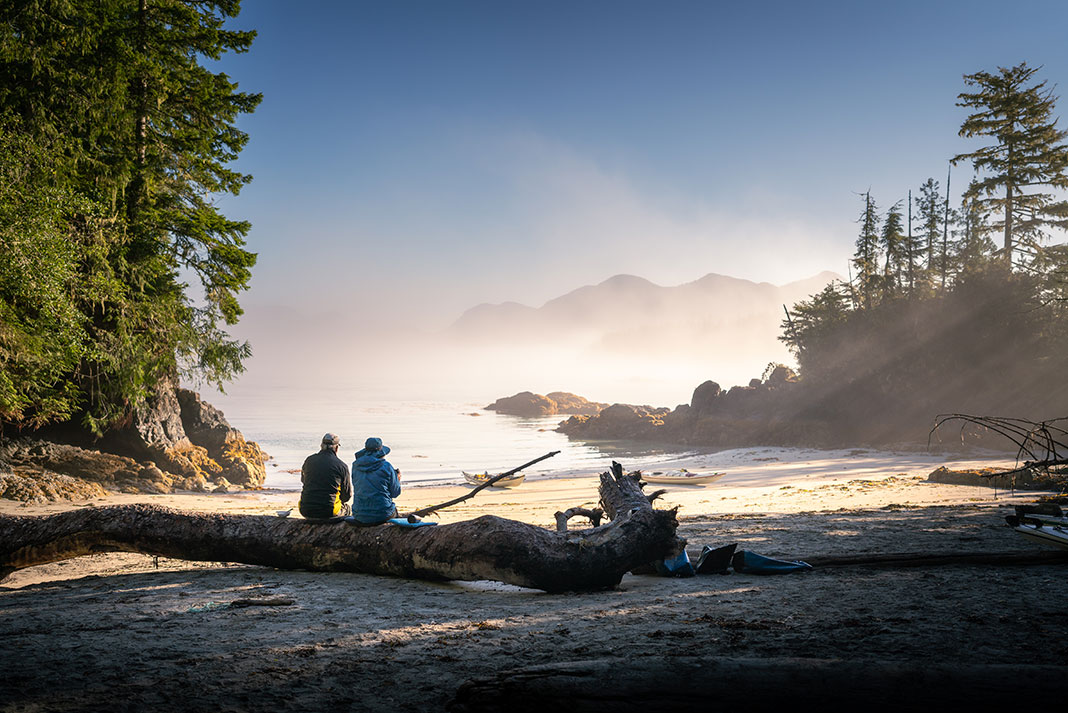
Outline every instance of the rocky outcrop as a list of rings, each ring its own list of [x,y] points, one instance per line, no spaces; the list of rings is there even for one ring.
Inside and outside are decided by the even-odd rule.
[[[545,396],[556,404],[556,414],[567,415],[595,415],[608,406],[608,404],[590,401],[583,397],[567,392],[553,391]]]
[[[573,438],[602,440],[625,439],[694,446],[727,447],[758,445],[789,445],[828,446],[833,444],[830,428],[825,422],[808,414],[796,397],[796,378],[791,370],[781,365],[773,365],[762,379],[753,379],[748,386],[735,386],[725,392],[716,381],[706,381],[695,389],[690,402],[674,409],[616,404],[605,409],[595,416],[575,416],[561,423],[556,429]]]
[[[28,472],[0,472],[0,498],[24,502],[43,503],[60,500],[88,500],[106,496],[106,491],[101,485],[69,476],[52,473],[32,471]]]
[[[5,443],[0,452],[0,497],[24,501],[41,502],[60,499],[86,499],[103,496],[108,491],[130,493],[169,493],[175,490],[207,491],[209,483],[201,476],[183,476],[163,471],[154,463],[148,460],[139,462],[133,458],[74,446],[29,439],[21,439]]]
[[[266,454],[227,422],[221,411],[201,400],[197,393],[175,387],[174,382],[162,384],[160,390],[119,427],[92,444],[84,435],[72,437],[71,427],[45,434],[0,442],[0,497],[28,501],[100,497],[107,491],[134,493],[169,493],[179,490],[202,492],[230,492],[263,486]],[[60,432],[68,438],[56,437]]]
[[[616,403],[606,408],[595,416],[578,415],[572,417],[559,426],[558,430],[570,435],[579,431],[583,438],[602,440],[648,440],[654,437],[663,426],[665,416],[671,412],[666,408],[657,408]]]
[[[256,443],[245,440],[242,434],[228,423],[221,411],[210,404],[201,400],[197,393],[179,388],[177,395],[183,427],[188,438],[195,447],[204,449],[210,461],[216,464],[219,470],[213,474],[216,479],[225,479],[229,484],[244,487],[261,487],[265,477],[264,462],[267,456]]]
[[[509,397],[502,397],[484,409],[508,415],[527,417],[578,414],[593,415],[599,413],[607,404],[592,402],[580,396],[567,392],[551,392],[546,395],[535,394],[529,391],[524,391]]]

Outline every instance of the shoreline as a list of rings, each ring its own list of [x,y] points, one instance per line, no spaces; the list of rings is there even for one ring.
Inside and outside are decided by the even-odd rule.
[[[1019,641],[1038,643],[1052,662],[1068,656],[1068,625],[1051,595],[1063,588],[1063,565],[1010,566],[960,565],[898,569],[817,566],[812,572],[776,577],[734,573],[681,579],[627,574],[617,588],[603,592],[553,595],[494,582],[432,582],[371,575],[280,570],[241,564],[185,561],[109,552],[20,570],[0,584],[0,636],[14,643],[0,657],[9,685],[0,694],[0,710],[122,709],[131,700],[162,710],[444,710],[464,682],[523,667],[625,656],[636,667],[699,652],[709,666],[724,658],[906,662],[917,667],[952,660],[966,649],[972,664],[1019,663]],[[881,553],[1050,550],[1011,532],[1001,518],[1015,502],[1035,500],[1043,492],[1006,493],[989,488],[921,482],[932,469],[930,459],[859,451],[845,459],[755,461],[706,486],[669,486],[658,507],[679,507],[679,535],[688,539],[688,552],[729,544],[781,559]],[[487,489],[434,519],[444,523],[491,513],[551,527],[555,511],[597,500],[597,475],[530,479],[516,489]],[[246,491],[234,494],[114,495],[97,501],[39,505],[0,501],[0,513],[16,515],[42,514],[76,507],[141,502],[205,511],[271,515],[299,495],[291,491]],[[462,485],[406,488],[397,505],[407,511],[471,491]],[[283,600],[283,605],[240,607],[231,603],[251,598]],[[59,676],[65,683],[62,697],[52,687]],[[973,461],[941,461],[958,467]]]
[[[902,506],[954,505],[977,502],[1008,503],[1039,497],[1042,491],[1008,491],[987,487],[925,483],[927,475],[941,465],[956,469],[1011,467],[1014,461],[988,453],[964,458],[950,454],[904,453],[865,449],[827,450],[764,447],[726,450],[656,461],[656,468],[724,471],[725,477],[709,485],[649,485],[646,491],[667,490],[656,505],[662,508],[679,507],[680,518],[742,513],[784,514]],[[600,473],[563,469],[530,474],[518,488],[486,488],[469,500],[440,512],[434,519],[439,522],[452,522],[492,514],[552,528],[555,512],[575,506],[595,507]],[[266,487],[261,489],[215,494],[183,491],[169,494],[123,494],[111,492],[98,499],[36,503],[0,500],[0,515],[43,515],[80,507],[143,503],[200,511],[273,515],[278,511],[297,507],[299,489]],[[401,513],[444,502],[471,492],[467,484],[422,482],[410,485],[403,483],[404,490],[396,502]]]

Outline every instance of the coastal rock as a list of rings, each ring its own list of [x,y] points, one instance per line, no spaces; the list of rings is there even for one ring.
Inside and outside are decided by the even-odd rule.
[[[580,434],[583,438],[602,439],[628,439],[645,440],[653,437],[657,429],[663,426],[664,418],[670,413],[670,409],[617,403],[606,408],[595,416],[574,416],[559,425],[556,430],[569,435]]]
[[[202,400],[196,392],[179,388],[175,394],[180,408],[180,418],[185,434],[192,443],[204,447],[213,458],[220,454],[229,441],[241,437],[240,433],[229,424],[220,410]]]
[[[258,488],[264,483],[266,454],[227,422],[221,412],[190,391],[175,388],[172,380],[163,383],[158,393],[130,415],[126,423],[97,440],[73,424],[62,424],[42,431],[37,437],[0,442],[0,474],[6,477],[0,496],[16,499],[67,499],[100,496],[106,489],[127,493],[166,494],[178,489],[205,492],[210,490],[209,482],[224,477],[229,489]]]
[[[176,384],[173,379],[164,379],[159,383],[155,392],[139,407],[134,410],[127,426],[113,431],[105,436],[104,445],[110,450],[139,458],[165,459],[168,451],[190,446],[181,418],[181,414],[176,392]]]
[[[221,474],[232,483],[248,488],[262,488],[266,473],[264,464],[268,457],[255,442],[246,441],[241,434],[235,432],[236,436],[227,441],[222,450],[215,459],[221,467]]]
[[[556,403],[546,396],[535,394],[529,391],[524,391],[509,397],[500,398],[492,404],[488,405],[485,409],[508,415],[524,417],[533,417],[556,414]]]
[[[63,500],[90,500],[106,496],[107,492],[100,484],[65,475],[30,470],[17,472],[0,472],[0,498],[30,503],[44,503]]]
[[[710,380],[704,382],[695,389],[692,396],[690,405],[696,415],[700,416],[711,412],[723,392],[719,384]]]
[[[20,440],[6,443],[0,451],[0,474],[4,480],[0,488],[0,497],[23,501],[43,502],[54,500],[86,499],[105,496],[105,488],[127,492],[170,492],[169,477],[153,465],[139,463],[131,458],[85,449],[75,446],[37,441]]]
[[[106,486],[117,482],[138,480],[143,466],[132,458],[85,449],[70,445],[33,441],[17,441],[9,444],[0,459],[15,469],[20,467],[42,472],[47,472],[99,483]]]
[[[825,447],[840,445],[828,423],[797,399],[798,385],[795,374],[787,366],[771,364],[762,380],[752,379],[747,386],[736,386],[724,391],[716,381],[705,381],[694,390],[690,404],[680,405],[673,409],[616,404],[593,416],[575,416],[561,423],[556,430],[574,438],[589,439],[622,439],[671,443],[688,446],[731,447],[771,445]]]
[[[599,413],[608,404],[593,402],[572,393],[556,391],[545,395],[536,394],[528,390],[509,397],[502,397],[484,409],[508,415],[524,417],[534,417],[552,415],[593,415]]]
[[[569,392],[553,391],[545,396],[556,404],[556,414],[567,415],[595,415],[608,406],[608,404],[590,401],[583,397]]]

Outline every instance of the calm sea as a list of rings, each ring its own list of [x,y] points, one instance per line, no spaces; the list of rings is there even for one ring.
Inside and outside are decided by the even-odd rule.
[[[406,485],[462,482],[461,470],[496,473],[508,470],[556,449],[561,453],[525,471],[530,478],[551,474],[603,472],[615,458],[629,468],[677,456],[687,452],[624,442],[576,442],[553,430],[564,417],[519,418],[482,410],[488,401],[391,399],[362,390],[315,390],[266,387],[220,395],[205,395],[206,399],[223,410],[229,422],[251,440],[256,441],[273,458],[267,465],[266,487],[299,490],[299,469],[305,457],[316,450],[324,432],[335,432],[342,438],[339,456],[349,464],[368,436],[377,436],[392,449],[388,460],[402,471]]]

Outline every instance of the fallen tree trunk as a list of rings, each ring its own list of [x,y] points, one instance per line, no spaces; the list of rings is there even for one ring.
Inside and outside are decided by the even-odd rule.
[[[494,516],[439,526],[404,528],[393,525],[358,527],[345,522],[319,522],[263,516],[194,513],[147,505],[88,508],[41,517],[0,516],[0,579],[21,568],[102,552],[127,551],[187,560],[235,562],[286,569],[354,572],[433,580],[493,580],[552,592],[600,590],[616,586],[627,570],[663,556],[678,546],[676,511],[657,511],[647,506],[621,513],[610,523],[590,530],[562,533]],[[614,486],[602,483],[602,492]]]
[[[1024,699],[1029,707],[1061,705],[1064,667],[1052,665],[986,664],[773,658],[630,657],[544,664],[508,670],[463,683],[446,709],[452,713],[542,713],[559,709],[575,713],[647,713],[651,711],[704,712],[712,709],[758,711],[862,709],[866,711],[1015,709]]]

